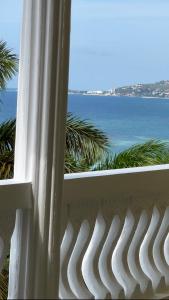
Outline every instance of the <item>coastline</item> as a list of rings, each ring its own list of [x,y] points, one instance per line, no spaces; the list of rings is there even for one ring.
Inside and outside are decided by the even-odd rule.
[[[125,86],[114,87],[110,89],[69,89],[68,92],[74,94],[78,94],[88,96],[110,96],[119,97],[117,96],[124,97],[133,97],[137,98],[154,99],[169,99],[169,80],[162,80],[157,82],[151,83],[142,83],[132,84]]]
[[[68,91],[68,95],[75,95],[88,96],[92,96],[107,97],[114,97],[118,98],[117,97],[129,98],[133,99],[132,98],[149,99],[153,99],[157,100],[155,99],[169,100],[169,97],[162,97],[146,96],[136,96],[122,95],[118,95],[102,94],[92,94],[76,93],[69,93]]]
[[[68,95],[72,95],[89,96],[95,96],[104,97],[121,98],[119,97],[128,98],[132,98],[130,99],[135,98],[133,99],[137,98],[144,99],[149,99],[160,100],[158,99],[165,100],[169,100],[169,97],[162,97],[146,96],[138,96],[132,95],[134,96],[128,95],[115,95],[106,93],[104,94],[96,93],[90,94],[84,93],[80,93],[74,92],[76,93],[70,92],[68,92]],[[12,92],[16,92],[17,94],[17,89],[15,88],[5,88],[7,89],[0,90],[0,93]]]

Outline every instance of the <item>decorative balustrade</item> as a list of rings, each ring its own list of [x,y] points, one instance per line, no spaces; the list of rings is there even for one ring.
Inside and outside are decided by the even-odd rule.
[[[14,229],[16,214],[16,210],[19,209],[27,209],[31,208],[31,184],[29,183],[25,183],[17,182],[13,180],[1,180],[0,183],[0,270],[1,272],[3,266],[4,260],[7,254],[9,254],[10,250],[10,242],[12,234]]]
[[[60,289],[59,294],[61,299],[93,299],[161,299],[169,296],[169,170],[160,170],[160,167],[154,167],[150,170],[143,168],[120,171],[111,171],[66,175],[64,185],[64,201],[61,252],[60,281]]]

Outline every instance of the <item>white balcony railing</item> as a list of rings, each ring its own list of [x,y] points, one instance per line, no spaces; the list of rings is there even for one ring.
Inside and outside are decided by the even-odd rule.
[[[17,209],[27,210],[31,209],[32,205],[31,200],[32,202],[31,191],[32,193],[31,185],[30,183],[18,182],[16,180],[10,179],[12,180],[1,180],[0,183],[0,270],[1,272],[3,266],[4,260],[7,254],[9,254],[10,250],[10,243],[15,224],[16,212]]]
[[[122,170],[66,175],[64,185],[64,201],[61,252],[60,283],[60,298],[64,299],[68,298],[89,299],[89,298],[102,299],[108,298],[115,299],[132,299],[130,298],[139,299],[143,298],[156,299],[163,298],[169,295],[169,179],[169,170],[160,167],[142,168]]]

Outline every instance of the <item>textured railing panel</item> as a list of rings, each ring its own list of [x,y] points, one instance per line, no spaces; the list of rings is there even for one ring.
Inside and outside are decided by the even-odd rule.
[[[123,288],[121,287],[112,271],[111,266],[112,253],[113,253],[118,239],[120,234],[122,225],[121,224],[119,216],[115,216],[112,221],[110,220],[109,224],[107,224],[107,234],[103,248],[102,248],[99,260],[99,270],[101,279],[103,283],[107,288],[110,292],[112,298],[114,299],[119,297],[119,296],[121,292],[121,297],[124,293]]]
[[[169,195],[168,187],[169,173],[168,171],[165,178],[163,173],[157,171],[152,174],[144,172],[133,174],[114,175],[86,178],[81,178],[71,179],[65,182],[64,205],[65,226],[63,229],[63,237],[61,247],[60,290],[60,298],[65,299],[71,298],[82,299],[161,299],[169,295]],[[150,185],[152,183],[152,194]],[[97,187],[97,191],[92,189]]]
[[[2,270],[4,261],[6,257],[10,253],[10,249],[11,237],[14,229],[16,216],[16,210],[19,209],[29,210],[32,206],[32,188],[31,183],[27,182],[19,182],[13,179],[8,180],[0,180],[0,271]],[[10,254],[10,262],[15,264],[15,260],[13,262]],[[14,251],[18,251],[15,248]]]
[[[15,214],[16,214],[15,210],[11,209],[13,210],[6,210],[0,211],[0,273],[4,265],[3,264],[4,260],[7,254],[9,254],[10,244],[10,240],[14,229],[15,221]]]
[[[72,252],[68,266],[68,277],[70,286],[77,298],[84,299],[92,297],[89,291],[86,287],[83,281],[83,279],[81,271],[82,261],[86,247],[84,246],[88,245],[88,241],[90,236],[90,228],[89,223],[86,219],[81,225],[74,248]]]

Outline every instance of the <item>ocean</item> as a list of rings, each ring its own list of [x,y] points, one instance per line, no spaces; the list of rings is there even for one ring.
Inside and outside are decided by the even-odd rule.
[[[107,134],[111,142],[112,150],[117,153],[137,143],[141,143],[151,139],[158,139],[169,142],[169,99],[146,98],[105,96],[93,96],[73,95],[69,95],[68,107],[68,111],[81,118],[89,121]],[[7,120],[16,116],[16,91],[10,90],[0,92],[0,122]]]

